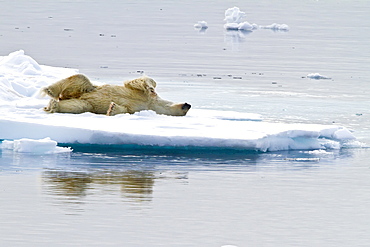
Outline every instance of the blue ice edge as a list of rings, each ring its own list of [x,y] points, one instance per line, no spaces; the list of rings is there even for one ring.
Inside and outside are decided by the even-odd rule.
[[[174,155],[190,153],[197,154],[195,153],[202,154],[252,154],[265,153],[258,150],[238,148],[224,147],[210,147],[188,146],[166,146],[150,145],[128,144],[92,144],[70,143],[59,143],[58,146],[63,147],[70,147],[76,152],[96,153],[103,152],[120,152],[127,153],[150,154],[159,154]]]
[[[340,148],[334,148],[322,145],[322,148],[292,148],[277,150],[263,150],[254,148],[236,147],[199,146],[180,146],[158,145],[123,144],[97,144],[75,143],[58,143],[58,146],[63,147],[70,147],[76,152],[96,153],[105,152],[115,152],[145,154],[163,154],[168,155],[191,154],[207,154],[211,155],[215,154],[219,155],[246,154],[261,154],[265,153],[278,152],[324,150],[336,150],[358,148],[364,148],[357,145],[346,145],[347,141],[339,143],[339,141],[320,137],[316,141],[322,141],[325,143],[328,141],[338,142]],[[300,138],[293,138],[296,144],[300,142],[305,144],[315,141],[310,139]]]
[[[297,137],[289,138],[292,142],[292,146],[284,144],[280,148],[280,145],[275,145],[275,150],[266,149],[254,147],[222,146],[198,146],[186,145],[182,146],[174,145],[163,145],[141,144],[103,144],[81,143],[73,142],[75,143],[58,143],[57,146],[62,147],[70,147],[74,152],[93,153],[115,153],[145,155],[199,155],[199,154],[212,156],[213,155],[220,156],[224,155],[259,154],[275,152],[309,151],[316,150],[336,150],[358,148],[366,148],[367,146],[357,144],[353,145],[351,140],[337,140],[320,136],[317,138],[311,138]],[[0,139],[0,145],[4,140],[13,141],[9,139]],[[320,147],[317,146],[318,142],[322,142]],[[270,140],[266,143],[270,144]]]

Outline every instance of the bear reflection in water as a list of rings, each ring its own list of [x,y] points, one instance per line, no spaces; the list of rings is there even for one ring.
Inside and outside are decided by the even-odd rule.
[[[107,190],[111,191],[116,189],[116,185],[119,185],[121,191],[124,196],[135,201],[150,201],[152,196],[153,188],[156,177],[154,173],[149,171],[107,171],[85,172],[64,171],[54,170],[48,170],[43,172],[42,177],[44,184],[50,193],[70,199],[79,199],[86,196],[95,189],[96,190]]]

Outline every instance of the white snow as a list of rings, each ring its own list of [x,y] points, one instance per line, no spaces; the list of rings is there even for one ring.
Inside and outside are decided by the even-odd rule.
[[[38,98],[39,89],[54,82],[58,79],[63,78],[78,73],[78,70],[74,69],[61,68],[39,65],[34,59],[29,56],[25,55],[23,50],[12,52],[7,56],[0,57],[0,105],[8,104],[11,101],[18,100],[21,98]]]
[[[243,18],[247,17],[246,16],[245,12],[239,11],[241,10],[237,7],[232,7],[234,8],[230,8],[225,11],[225,19],[226,23],[241,23]]]
[[[198,21],[195,25],[194,23],[194,27],[198,29],[207,29],[208,27],[208,25],[206,21]]]
[[[0,115],[0,140],[9,140],[14,142],[3,141],[3,148],[13,145],[13,150],[32,152],[57,152],[56,143],[107,144],[126,144],[183,147],[211,147],[266,151],[292,150],[338,149],[350,141],[354,142],[355,138],[349,130],[342,126],[310,124],[292,124],[264,122],[259,114],[241,113],[230,111],[201,110],[194,106],[185,117],[175,117],[158,115],[151,111],[144,111],[132,115],[122,114],[111,117],[91,113],[75,114],[47,114],[41,109],[47,104],[49,99],[38,97],[38,89],[79,71],[75,70],[38,65],[31,57],[25,55],[23,51],[18,51],[0,58]]]
[[[329,155],[334,153],[330,152],[329,152],[325,150],[315,150],[311,151],[306,151],[306,153],[311,154],[324,156],[322,155]]]
[[[323,79],[332,79],[329,77],[325,76],[318,73],[311,73],[307,75],[307,78],[318,80]]]
[[[242,21],[246,16],[245,12],[239,11],[241,10],[237,7],[232,7],[234,8],[230,8],[225,11],[225,17],[224,21],[226,21],[226,23],[223,27],[227,30],[235,30],[248,31],[252,31],[258,28],[259,27],[255,24],[251,24],[247,21]]]
[[[70,148],[60,147],[57,146],[57,142],[50,139],[51,138],[46,138],[38,140],[23,138],[21,139],[12,141],[8,141],[6,140],[1,143],[1,148],[3,149],[12,150],[15,152],[24,153],[43,154],[62,153],[67,152],[71,152],[72,150]]]

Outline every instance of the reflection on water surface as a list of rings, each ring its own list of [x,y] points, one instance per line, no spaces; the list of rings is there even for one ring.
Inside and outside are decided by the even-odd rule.
[[[354,154],[352,150],[337,150],[316,152],[306,151],[273,152],[269,153],[256,153],[236,151],[230,152],[226,150],[219,152],[200,150],[193,150],[186,153],[176,149],[170,150],[114,150],[102,153],[75,152],[71,154],[45,156],[41,159],[44,164],[41,171],[42,188],[45,194],[63,202],[79,204],[93,200],[100,200],[107,196],[112,196],[116,199],[121,197],[124,202],[134,205],[153,201],[156,184],[167,180],[179,180],[187,183],[189,175],[192,171],[197,173],[208,172],[259,173],[267,174],[291,171],[316,170],[330,164],[338,158],[344,160]],[[29,155],[25,155],[16,159],[28,163],[34,163],[33,159],[37,159],[40,157]]]
[[[101,190],[110,193],[111,190],[120,191],[122,195],[132,201],[150,201],[152,197],[154,183],[156,178],[154,173],[149,171],[101,171],[81,172],[57,170],[45,170],[42,174],[42,180],[48,193],[50,193],[70,199],[74,198],[78,200],[89,195],[94,194],[94,190]]]

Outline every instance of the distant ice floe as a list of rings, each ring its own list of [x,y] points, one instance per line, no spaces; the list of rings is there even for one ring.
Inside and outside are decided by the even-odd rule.
[[[44,154],[52,154],[59,153],[72,152],[71,148],[59,147],[57,146],[57,142],[52,140],[49,138],[39,139],[37,140],[33,139],[24,138],[20,139],[11,141],[4,140],[1,144],[0,148],[7,150],[12,150],[15,152],[23,153]]]
[[[252,24],[245,20],[244,20],[246,17],[246,13],[242,11],[237,7],[233,7],[226,10],[225,11],[225,16],[224,20],[226,23],[224,24],[224,28],[229,31],[236,31],[251,32],[258,29],[269,29],[275,31],[281,31],[286,32],[290,29],[288,25],[286,24],[282,24],[274,23],[270,25],[262,26],[257,25],[256,23],[252,23]],[[208,25],[206,21],[199,21],[193,26],[197,29],[199,29],[204,30],[208,28]]]
[[[273,24],[265,26],[260,26],[261,29],[269,29],[277,31],[289,31],[289,26],[285,24],[281,24],[273,23]]]
[[[289,31],[289,26],[285,24],[280,24],[274,23],[270,25],[264,26],[260,26],[256,24],[255,23],[251,24],[247,21],[242,20],[246,17],[246,13],[242,11],[237,7],[232,7],[234,8],[230,8],[225,11],[225,16],[224,21],[226,21],[226,23],[223,27],[227,30],[251,31],[261,28],[262,29],[269,29],[277,31]]]
[[[192,108],[185,117],[174,117],[155,114],[151,111],[144,111],[133,114],[121,114],[111,117],[91,113],[75,114],[47,114],[42,109],[50,99],[38,97],[37,91],[43,87],[79,71],[70,69],[53,67],[40,65],[22,51],[17,51],[6,56],[0,57],[0,140],[4,140],[1,148],[21,152],[41,154],[68,152],[72,150],[58,147],[57,143],[69,144],[126,145],[169,147],[175,148],[182,147],[221,148],[250,150],[259,152],[289,150],[323,150],[338,149],[345,147],[356,147],[356,138],[347,128],[335,125],[301,124],[291,124],[275,122],[265,122],[259,114],[241,113],[230,111],[224,111],[208,110]]]
[[[320,80],[321,79],[332,79],[329,77],[325,76],[318,73],[311,73],[306,76],[306,77],[310,79]]]
[[[258,24],[251,24],[247,21],[243,21],[243,20],[246,16],[245,12],[239,11],[241,10],[237,7],[232,7],[234,8],[230,8],[225,11],[225,17],[224,21],[226,21],[226,23],[223,27],[227,30],[237,30],[248,31],[252,31],[258,28]]]
[[[208,27],[208,25],[206,21],[198,21],[195,25],[194,23],[194,28],[201,29],[207,29]]]

